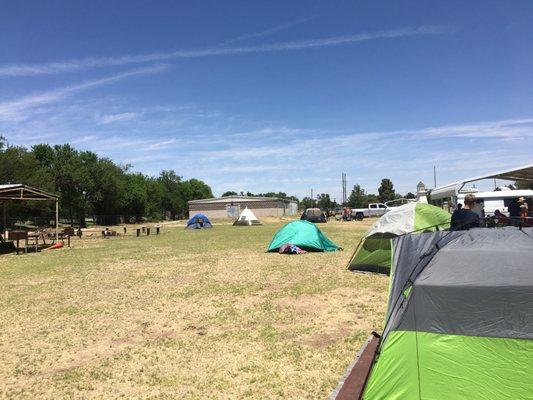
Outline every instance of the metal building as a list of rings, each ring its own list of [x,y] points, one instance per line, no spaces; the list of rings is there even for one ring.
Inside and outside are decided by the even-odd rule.
[[[257,217],[272,217],[291,216],[296,214],[298,206],[296,202],[292,200],[279,198],[263,197],[232,196],[196,200],[188,201],[189,210],[189,214],[201,213],[206,215],[210,218],[226,218],[237,219],[241,211],[246,207],[252,210]]]

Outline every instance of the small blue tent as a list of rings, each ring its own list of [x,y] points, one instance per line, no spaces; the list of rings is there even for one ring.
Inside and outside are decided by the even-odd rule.
[[[206,215],[202,214],[197,214],[192,217],[188,221],[186,229],[197,229],[212,228],[212,225],[209,219]]]

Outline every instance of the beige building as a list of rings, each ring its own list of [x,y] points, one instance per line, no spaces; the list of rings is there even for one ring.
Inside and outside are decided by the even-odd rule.
[[[291,216],[297,214],[297,204],[295,201],[281,198],[259,197],[237,196],[228,196],[224,197],[188,201],[189,211],[189,215],[191,216],[197,213],[202,213],[211,218],[219,219],[220,218],[226,218],[237,219],[241,211],[246,207],[252,210],[255,215],[259,218],[267,216]]]

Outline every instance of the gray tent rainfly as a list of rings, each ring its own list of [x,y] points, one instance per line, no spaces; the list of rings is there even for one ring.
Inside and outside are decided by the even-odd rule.
[[[368,400],[393,398],[449,400],[462,399],[478,400],[490,398],[507,399],[530,398],[533,388],[531,373],[533,366],[533,295],[533,228],[518,229],[510,227],[501,229],[478,228],[469,231],[424,233],[419,235],[406,235],[393,239],[393,272],[385,328],[378,346],[367,346],[372,357],[367,357],[366,369],[359,367],[358,374],[365,377],[357,381],[350,372],[335,396],[337,400],[350,398]],[[354,388],[355,381],[361,386]],[[357,362],[352,370],[357,370]]]

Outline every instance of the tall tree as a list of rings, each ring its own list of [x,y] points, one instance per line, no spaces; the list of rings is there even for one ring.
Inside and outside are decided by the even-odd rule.
[[[182,205],[180,202],[181,198],[181,189],[180,185],[181,181],[181,177],[176,174],[174,170],[162,170],[158,179],[162,186],[162,204],[163,210],[169,214],[171,219],[174,220],[179,212]]]
[[[315,202],[312,198],[308,197],[304,197],[301,201],[300,204],[303,209],[311,208],[315,206]]]
[[[322,193],[322,194],[317,195],[317,207],[323,210],[331,210],[335,208],[336,204],[336,203],[331,200],[330,195],[326,193]]]
[[[210,198],[214,197],[210,187],[204,182],[198,179],[193,178],[187,181],[189,188],[188,196],[188,200],[192,200]]]
[[[356,184],[353,189],[348,199],[348,206],[352,208],[362,208],[367,206],[367,197],[364,189],[358,184]]]
[[[396,199],[395,198],[395,192],[393,184],[391,180],[387,178],[383,178],[381,182],[379,189],[378,187],[379,198],[380,202],[384,203],[388,201]]]
[[[117,224],[122,213],[122,199],[124,195],[125,182],[124,181],[124,170],[115,164],[110,160],[106,158],[99,159],[94,167],[93,178],[95,184],[92,192],[89,197],[90,204],[98,224],[103,225],[113,225]]]
[[[148,206],[148,192],[149,178],[140,173],[135,173],[133,174],[125,174],[124,179],[124,190],[122,199],[122,207],[125,221],[128,222],[133,218],[135,222],[141,221],[143,216],[147,216]]]

